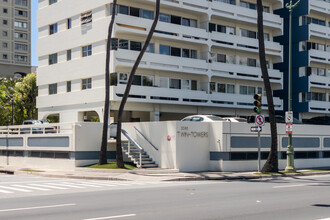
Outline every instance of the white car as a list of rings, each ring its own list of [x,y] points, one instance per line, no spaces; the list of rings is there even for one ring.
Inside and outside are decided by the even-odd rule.
[[[224,117],[223,119],[227,120],[225,121],[234,122],[247,122],[247,119],[246,118],[234,117]]]
[[[214,115],[190,115],[192,116],[188,116],[182,119],[181,121],[188,121],[203,122],[207,122],[222,121],[226,121],[222,118]]]

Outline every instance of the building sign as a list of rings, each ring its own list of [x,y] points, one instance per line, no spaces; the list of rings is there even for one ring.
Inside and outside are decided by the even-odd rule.
[[[189,131],[189,130],[188,126],[181,126],[180,131],[177,131],[177,135],[180,137],[193,138],[208,138],[208,132],[206,131]]]

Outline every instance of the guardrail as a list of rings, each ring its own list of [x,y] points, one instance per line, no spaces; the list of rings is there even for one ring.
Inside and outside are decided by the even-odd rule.
[[[5,126],[1,126],[0,129],[0,135],[15,135],[34,134],[59,134],[64,133],[69,134],[67,133],[72,133],[74,124],[68,124],[62,123],[60,124],[51,124],[31,125],[23,125]]]
[[[134,126],[134,129],[148,142],[157,152],[159,150],[145,135]]]
[[[127,132],[123,129],[122,128],[122,133],[128,140],[128,155],[130,152],[130,147],[131,143],[130,145],[131,142],[136,148],[139,152],[139,162],[138,167],[141,168],[142,166],[142,155],[143,149],[135,140],[131,138]]]

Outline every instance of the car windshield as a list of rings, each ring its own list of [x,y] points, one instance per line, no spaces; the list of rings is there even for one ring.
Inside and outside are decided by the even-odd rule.
[[[224,121],[224,119],[220,118],[222,117],[214,116],[205,116],[208,118],[214,121]]]

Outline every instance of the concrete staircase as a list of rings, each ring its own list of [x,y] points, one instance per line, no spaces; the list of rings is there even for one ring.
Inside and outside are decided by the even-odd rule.
[[[132,139],[126,131],[122,129],[122,133],[127,139],[127,141],[122,141],[122,150],[135,165],[140,168],[157,168],[158,166],[143,149],[136,141]]]

